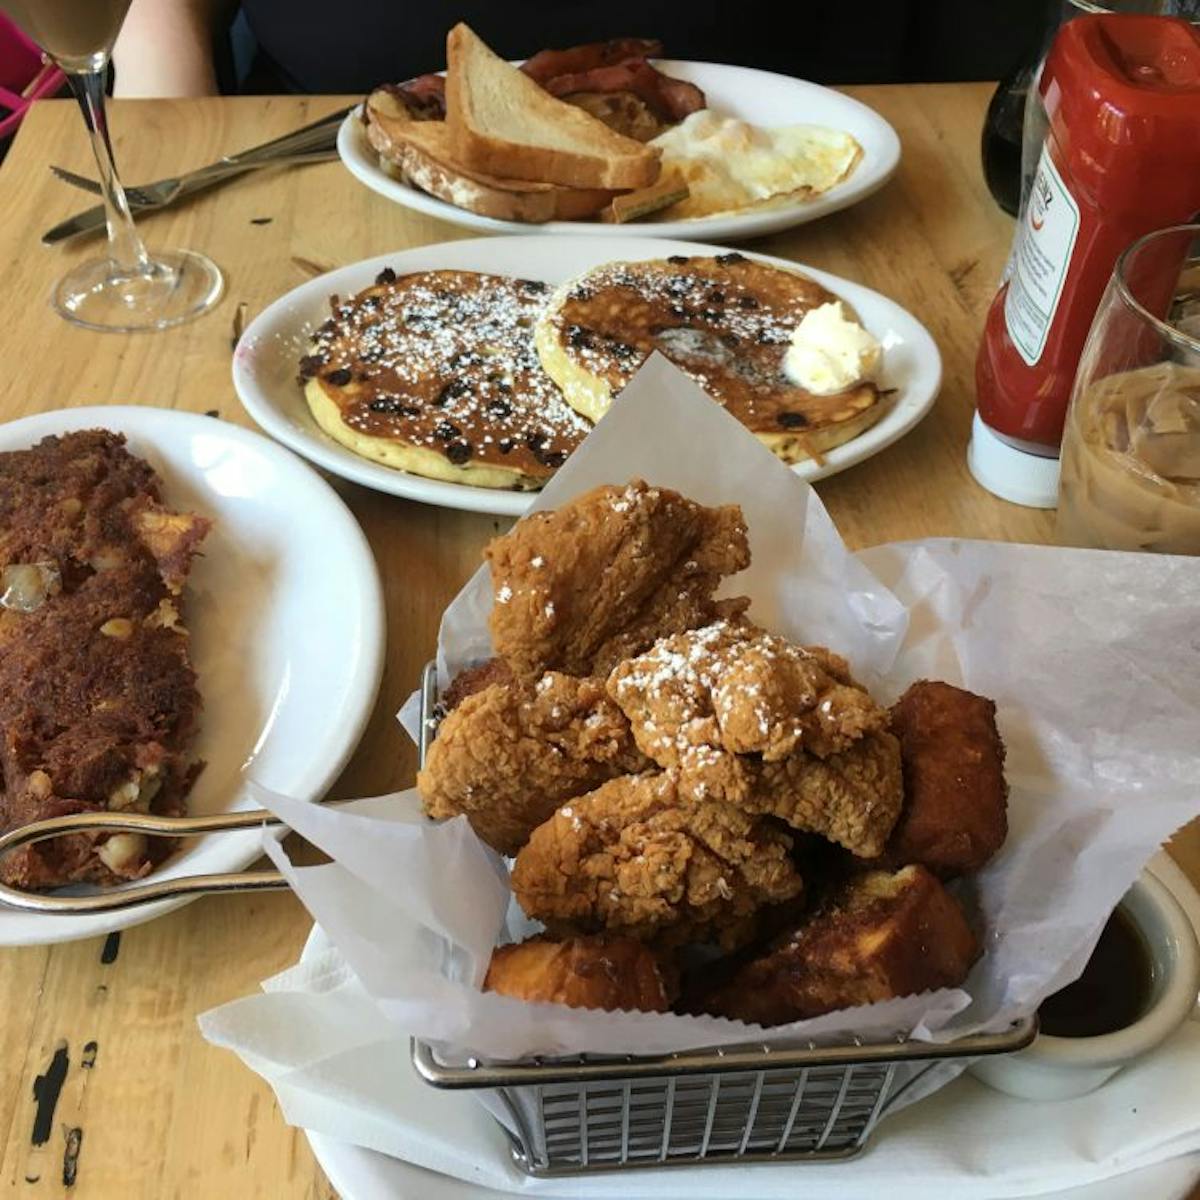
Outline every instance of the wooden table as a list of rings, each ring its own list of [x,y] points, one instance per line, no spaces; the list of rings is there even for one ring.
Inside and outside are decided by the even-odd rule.
[[[259,981],[295,961],[312,922],[299,904],[285,894],[206,899],[116,937],[51,947],[0,950],[0,1189],[13,1196],[98,1198],[331,1197],[302,1133],[283,1124],[269,1089],[233,1057],[201,1041],[195,1014],[255,990]],[[97,243],[46,250],[36,240],[43,229],[81,207],[81,194],[51,179],[49,162],[92,173],[82,127],[73,104],[55,101],[36,104],[0,173],[0,264],[5,284],[0,420],[63,406],[118,402],[218,411],[223,419],[250,425],[230,386],[230,343],[242,319],[315,273],[377,253],[463,236],[457,229],[400,208],[361,187],[337,163],[251,177],[143,222],[150,245],[185,245],[209,253],[226,272],[227,291],[215,313],[168,333],[136,336],[97,335],[67,326],[47,306],[51,283],[79,257],[96,252]],[[899,175],[882,192],[847,212],[757,243],[754,248],[815,265],[878,289],[915,313],[929,327],[945,358],[945,384],[934,411],[914,433],[872,460],[817,488],[852,547],[935,534],[1044,543],[1052,537],[1051,515],[1000,502],[973,484],[965,465],[977,337],[1010,242],[1012,222],[993,204],[980,174],[979,138],[989,85],[848,88],[893,123],[905,147]],[[415,756],[392,717],[432,648],[440,612],[477,563],[480,548],[502,523],[490,517],[424,507],[334,481],[367,532],[383,574],[392,642],[375,715],[357,753],[331,795],[375,795],[411,784]],[[129,181],[158,178],[283,133],[344,104],[337,98],[239,98],[112,105],[118,158]],[[1200,881],[1200,828],[1192,826],[1173,847],[1193,878]],[[45,1142],[32,1144],[40,1097]],[[65,1058],[68,1066],[54,1105],[55,1075]]]

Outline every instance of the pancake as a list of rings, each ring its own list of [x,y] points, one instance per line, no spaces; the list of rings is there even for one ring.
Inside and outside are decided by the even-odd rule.
[[[300,361],[300,377],[313,418],[327,435],[363,457],[422,476],[471,486],[526,491],[542,487],[591,427],[565,403],[558,388],[540,366],[530,335],[550,291],[544,283],[461,271],[435,271],[399,276],[385,269],[372,287],[345,301],[331,298],[332,316],[315,332],[307,355]]]
[[[862,433],[881,417],[885,407],[876,384],[867,381],[835,395],[815,395],[788,380],[782,370],[793,330],[809,310],[838,298],[809,278],[730,253],[714,257],[673,257],[667,260],[605,264],[558,288],[538,324],[534,335],[540,361],[570,405],[593,422],[599,420],[651,351],[659,350],[787,463],[814,458]]]

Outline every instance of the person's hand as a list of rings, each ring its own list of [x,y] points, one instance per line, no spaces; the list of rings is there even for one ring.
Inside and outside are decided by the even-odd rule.
[[[217,21],[230,6],[225,0],[133,0],[113,52],[115,75],[114,95],[121,97],[188,97],[216,95],[218,91],[212,56],[212,40]]]

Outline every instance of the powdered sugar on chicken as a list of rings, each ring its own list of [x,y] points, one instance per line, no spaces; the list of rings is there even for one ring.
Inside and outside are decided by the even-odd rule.
[[[799,647],[746,623],[720,620],[706,626],[659,640],[646,652],[618,666],[608,678],[608,692],[630,719],[639,748],[663,767],[679,768],[682,789],[696,797],[717,797],[736,803],[744,801],[754,786],[758,761],[775,762],[801,751],[822,758],[844,750],[865,734],[885,727],[887,714],[850,677],[846,663],[822,647]]]

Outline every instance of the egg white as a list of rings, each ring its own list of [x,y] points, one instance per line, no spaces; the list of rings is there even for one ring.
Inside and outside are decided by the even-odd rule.
[[[850,134],[827,127],[805,124],[768,128],[701,110],[651,142],[662,149],[664,167],[674,166],[689,183],[689,196],[656,216],[669,220],[706,216],[742,209],[781,198],[810,199],[827,191],[849,175],[863,153],[860,145]]]

